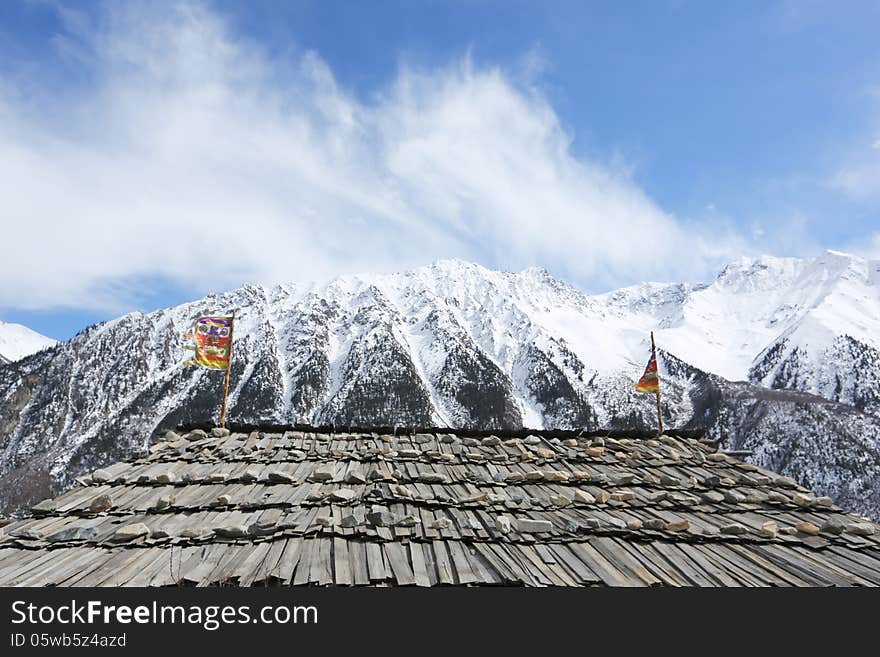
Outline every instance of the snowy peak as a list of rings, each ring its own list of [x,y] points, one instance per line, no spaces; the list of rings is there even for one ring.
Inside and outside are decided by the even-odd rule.
[[[812,260],[766,257],[734,261],[710,284],[648,282],[602,294],[587,295],[537,267],[518,272],[496,271],[457,259],[396,273],[344,276],[322,284],[251,285],[147,314],[136,312],[90,328],[56,349],[0,367],[0,425],[6,432],[0,459],[0,510],[30,501],[39,493],[22,483],[49,482],[58,491],[83,471],[133,454],[156,429],[218,417],[223,374],[182,365],[187,356],[181,337],[199,314],[235,312],[236,326],[228,412],[229,421],[398,426],[609,428],[655,426],[655,398],[636,392],[632,382],[641,375],[650,351],[650,331],[655,331],[663,380],[663,415],[668,426],[706,426],[713,435],[730,435],[732,448],[745,445],[775,469],[817,479],[806,484],[880,510],[880,492],[870,488],[880,477],[880,420],[880,314],[877,263],[832,252]],[[796,445],[808,422],[842,454],[856,449],[853,459],[815,464],[819,450]],[[869,491],[842,489],[840,482],[856,482]]]
[[[743,257],[728,264],[719,274],[714,285],[739,293],[772,290],[791,284],[804,269],[805,261],[801,259],[770,256],[766,255],[754,258]]]
[[[843,280],[867,282],[871,278],[868,274],[872,264],[876,266],[877,262],[868,260],[859,256],[829,250],[813,258],[778,257],[765,255],[754,258],[743,257],[727,265],[720,273],[715,281],[715,285],[739,292],[760,291],[775,291],[821,285],[812,290],[820,295],[829,291],[827,285],[832,285]]]
[[[347,326],[383,318],[405,349],[408,338],[421,346],[424,336],[408,336],[413,324],[437,309],[509,376],[516,376],[513,367],[524,344],[550,335],[582,361],[588,374],[612,375],[644,360],[647,333],[654,329],[660,347],[693,365],[731,380],[754,380],[766,384],[768,375],[756,380],[754,373],[771,350],[778,354],[799,349],[817,363],[838,338],[845,336],[880,350],[880,263],[831,250],[814,258],[774,257],[742,258],[727,265],[713,282],[702,284],[648,282],[602,294],[587,295],[536,266],[517,273],[493,270],[463,260],[442,260],[412,270],[388,274],[368,274],[340,277],[322,286],[280,285],[268,294],[270,306],[278,303],[283,295],[292,309],[309,295],[344,314],[355,312]],[[786,341],[786,351],[776,347]]]
[[[20,324],[0,322],[0,363],[16,361],[41,350],[56,345],[57,341],[36,332]]]
[[[679,306],[672,302],[664,315],[653,315],[662,328],[657,337],[668,349],[690,363],[731,380],[745,380],[769,351],[781,352],[777,345],[786,341],[788,351],[798,348],[817,362],[839,337],[848,336],[875,349],[880,346],[880,263],[840,252],[829,251],[817,257],[804,259],[766,256],[740,259],[725,267],[713,283],[688,290]]]

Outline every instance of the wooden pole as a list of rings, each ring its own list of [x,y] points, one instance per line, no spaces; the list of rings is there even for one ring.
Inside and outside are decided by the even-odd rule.
[[[658,434],[659,435],[663,434],[663,427],[661,409],[661,396],[659,384],[659,364],[656,358],[656,351],[653,330],[651,334],[652,352],[652,356],[655,362],[655,366],[657,366],[657,382],[658,380],[656,396],[658,422],[659,429]]]
[[[234,309],[231,316],[229,339],[229,356],[227,364],[224,387],[223,397],[220,420],[220,427],[225,428],[227,401],[230,378],[231,364],[233,344],[234,318]]]

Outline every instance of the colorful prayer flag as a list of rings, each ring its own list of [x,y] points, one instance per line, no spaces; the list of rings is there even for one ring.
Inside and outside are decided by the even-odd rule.
[[[199,317],[194,324],[192,334],[186,336],[194,339],[195,358],[184,363],[187,365],[195,365],[211,369],[227,369],[229,365],[232,345],[231,341],[233,322],[233,317]]]
[[[643,375],[636,385],[636,391],[654,393],[659,393],[659,379],[655,354],[653,351],[649,360]]]

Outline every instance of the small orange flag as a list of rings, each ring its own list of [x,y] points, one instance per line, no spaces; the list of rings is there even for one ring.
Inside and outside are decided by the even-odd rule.
[[[659,378],[657,370],[657,365],[655,353],[653,351],[649,360],[643,375],[636,385],[636,390],[642,392],[655,393],[659,393]]]

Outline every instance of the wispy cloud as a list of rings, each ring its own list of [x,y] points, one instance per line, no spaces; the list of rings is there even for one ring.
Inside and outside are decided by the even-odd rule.
[[[877,232],[867,238],[854,243],[850,245],[849,250],[854,253],[870,259],[880,260],[880,232]]]
[[[833,189],[855,200],[862,201],[871,201],[880,200],[880,85],[873,84],[861,90],[858,97],[867,117],[867,127],[861,129],[854,143],[843,157],[827,181],[828,185]]]
[[[10,74],[0,85],[0,219],[5,246],[0,264],[0,306],[31,308],[59,306],[118,308],[132,302],[133,282],[160,276],[196,292],[254,281],[318,279],[349,271],[399,269],[443,257],[462,257],[512,269],[538,264],[587,287],[607,287],[644,278],[699,278],[745,247],[736,230],[706,222],[687,223],[662,210],[614,163],[574,158],[569,134],[544,96],[532,85],[522,85],[501,69],[476,67],[467,56],[437,71],[401,68],[394,82],[365,101],[341,88],[327,64],[314,52],[269,55],[260,45],[236,35],[223,18],[204,6],[191,4],[109,9],[96,26],[68,10],[67,30],[54,40],[83,82],[62,92]]]
[[[848,162],[833,175],[830,181],[831,187],[842,192],[855,199],[862,200],[880,199],[880,139],[870,146],[851,156]]]

